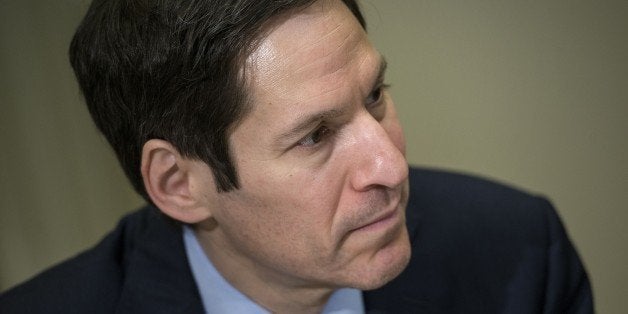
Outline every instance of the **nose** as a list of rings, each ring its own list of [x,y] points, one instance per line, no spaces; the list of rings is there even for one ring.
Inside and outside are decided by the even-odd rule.
[[[353,165],[353,171],[352,182],[353,188],[359,191],[363,191],[376,187],[394,188],[405,182],[408,176],[408,165],[405,156],[405,144],[402,130],[398,121],[377,121],[368,113],[357,118],[356,125],[356,135],[354,144],[356,145],[354,160],[350,161]]]

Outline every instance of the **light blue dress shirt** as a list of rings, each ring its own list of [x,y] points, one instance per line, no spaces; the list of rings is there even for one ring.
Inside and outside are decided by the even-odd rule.
[[[187,226],[183,226],[183,232],[184,244],[193,275],[200,293],[203,305],[207,313],[265,314],[270,313],[262,307],[233,287],[229,282],[224,279],[204,253],[191,228]],[[323,311],[324,314],[364,314],[364,307],[361,291],[356,289],[344,288],[335,291],[331,296]]]

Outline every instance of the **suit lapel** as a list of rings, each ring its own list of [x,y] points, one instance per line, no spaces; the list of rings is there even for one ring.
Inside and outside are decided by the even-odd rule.
[[[158,212],[156,208],[150,208],[143,213],[137,229],[124,240],[128,254],[123,254],[128,261],[122,262],[126,265],[125,272],[125,280],[117,312],[122,313],[203,313],[204,311],[194,279],[189,267],[182,240],[181,227],[167,221]]]

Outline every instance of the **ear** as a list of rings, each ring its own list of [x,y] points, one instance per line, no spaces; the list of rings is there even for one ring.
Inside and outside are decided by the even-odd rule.
[[[200,185],[194,183],[199,179],[199,163],[206,167],[204,163],[184,157],[168,141],[152,139],[145,143],[142,150],[141,171],[145,188],[152,201],[163,213],[176,220],[191,224],[197,223],[211,217],[211,210],[204,205],[202,194],[193,188]]]

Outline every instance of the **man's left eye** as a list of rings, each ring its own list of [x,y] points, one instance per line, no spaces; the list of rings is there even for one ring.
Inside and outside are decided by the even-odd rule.
[[[379,86],[369,94],[366,100],[366,106],[369,107],[372,105],[377,103],[382,97],[384,86]]]
[[[304,147],[313,147],[320,143],[322,141],[327,137],[331,135],[332,131],[332,130],[327,127],[323,125],[322,125],[302,139],[298,142],[298,145]]]
[[[389,87],[389,85],[381,84],[369,94],[365,101],[365,107],[376,120],[380,121],[384,118],[386,107],[383,100],[385,89]]]

